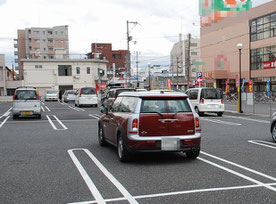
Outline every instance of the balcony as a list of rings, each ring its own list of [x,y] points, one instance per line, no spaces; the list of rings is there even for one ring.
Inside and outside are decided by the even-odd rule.
[[[18,44],[14,44],[14,48],[18,48]]]
[[[18,56],[18,51],[16,51],[15,50],[14,55]]]

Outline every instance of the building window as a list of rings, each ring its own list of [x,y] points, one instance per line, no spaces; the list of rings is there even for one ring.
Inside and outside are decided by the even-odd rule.
[[[53,31],[48,31],[48,34],[51,35],[53,34]]]
[[[119,54],[114,54],[112,55],[113,59],[121,59],[121,55]]]
[[[197,55],[197,52],[191,52],[191,55]]]
[[[50,47],[49,46],[48,51],[53,51],[53,49],[54,48]]]
[[[80,74],[80,67],[76,67],[76,74]]]
[[[45,33],[47,32],[43,31],[43,35],[47,34]]]
[[[39,31],[33,31],[34,34],[37,35],[39,34]]]
[[[42,65],[35,65],[35,68],[42,68]]]
[[[53,39],[48,39],[49,44],[50,43],[53,43]]]
[[[61,76],[72,76],[72,66],[70,65],[58,65],[58,75]]]
[[[250,26],[250,31],[251,41],[255,41],[264,39],[272,37],[275,37],[276,35],[275,28],[276,30],[276,13],[274,13],[269,15],[268,15],[254,19],[251,21]]]
[[[56,36],[58,33],[58,31],[55,31]]]
[[[191,47],[197,47],[197,43],[191,43]]]
[[[87,67],[87,74],[90,74],[90,67]]]
[[[51,59],[54,59],[54,56],[53,55],[49,55],[50,60]]]
[[[35,40],[36,43],[40,43],[40,40],[38,39]]]
[[[260,69],[273,68],[272,63],[275,67],[276,55],[276,46],[269,46],[264,48],[252,49],[251,52],[251,70],[256,70]],[[271,65],[272,67],[269,66]]]

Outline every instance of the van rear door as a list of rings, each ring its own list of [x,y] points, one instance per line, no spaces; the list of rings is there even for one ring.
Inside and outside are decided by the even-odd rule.
[[[203,88],[201,92],[200,100],[204,101],[204,104],[208,105],[208,108],[221,108],[219,107],[222,103],[223,94],[221,89],[209,88]]]

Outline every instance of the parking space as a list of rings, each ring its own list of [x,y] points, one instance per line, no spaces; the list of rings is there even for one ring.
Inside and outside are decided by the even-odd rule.
[[[253,203],[275,203],[276,191],[276,178],[275,145],[272,141],[269,131],[269,120],[248,116],[240,116],[226,113],[223,117],[212,116],[212,114],[201,117],[201,127],[203,131],[202,144],[202,150],[198,159],[190,160],[182,153],[151,153],[137,154],[130,163],[123,163],[119,162],[116,148],[109,146],[100,148],[97,138],[97,125],[100,115],[99,108],[84,107],[78,108],[71,104],[66,104],[55,102],[43,102],[44,109],[42,119],[22,118],[15,120],[8,118],[0,130],[1,156],[0,176],[1,186],[6,186],[0,189],[1,203],[51,203]],[[1,115],[9,115],[11,104],[0,106]]]

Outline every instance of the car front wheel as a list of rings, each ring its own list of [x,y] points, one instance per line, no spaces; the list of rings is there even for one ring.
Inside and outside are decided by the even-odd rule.
[[[98,132],[98,141],[99,145],[103,147],[104,146],[106,146],[106,142],[104,138],[104,136],[103,129],[101,125],[99,125]]]
[[[271,132],[273,141],[276,142],[276,122],[274,123],[273,123],[272,127],[272,131]]]
[[[217,114],[220,118],[223,114],[223,112],[217,112]]]
[[[118,142],[117,146],[119,159],[121,162],[126,162],[130,161],[130,154],[127,150],[125,146],[125,144],[123,140],[121,135],[119,135],[118,138]]]

